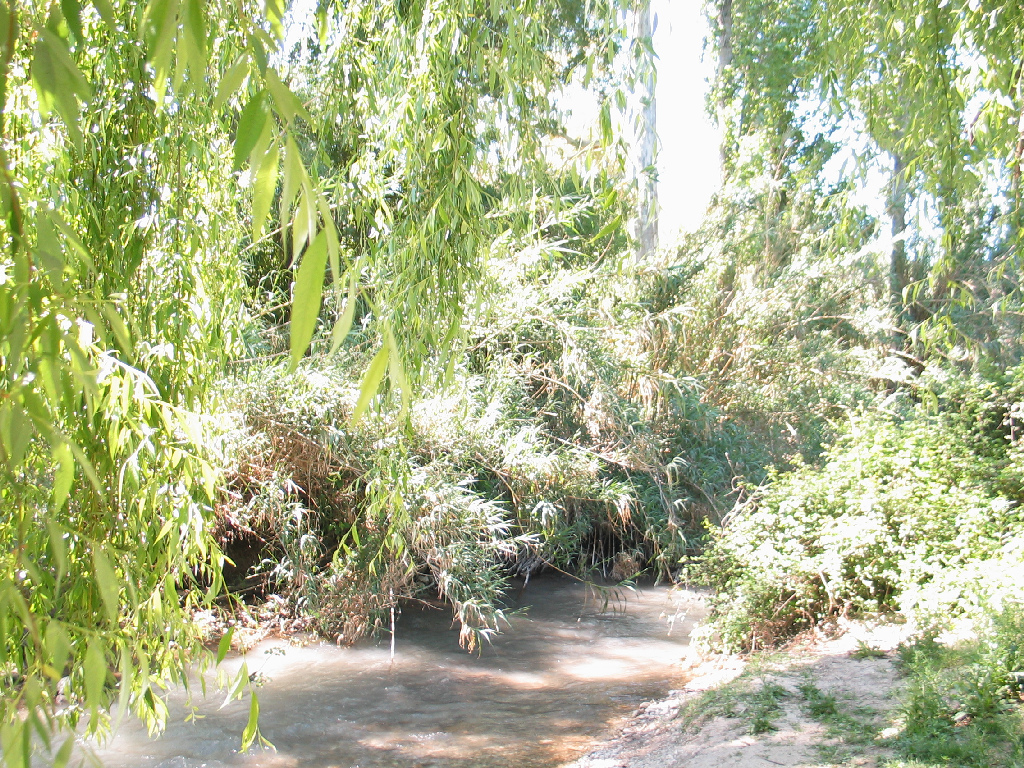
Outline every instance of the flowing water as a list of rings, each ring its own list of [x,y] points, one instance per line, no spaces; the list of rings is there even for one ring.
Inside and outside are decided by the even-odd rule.
[[[248,717],[249,701],[237,701],[219,710],[224,695],[199,702],[199,720],[183,723],[183,699],[172,693],[170,726],[159,740],[150,740],[142,726],[129,720],[97,754],[107,768],[225,768],[229,766],[275,768],[490,767],[542,768],[571,760],[644,701],[679,685],[679,662],[699,609],[662,586],[616,591],[611,599],[567,578],[533,578],[512,607],[525,609],[480,654],[469,654],[458,647],[458,633],[446,611],[405,607],[397,623],[395,656],[392,661],[388,639],[347,649],[319,643],[296,648],[283,641],[266,642],[247,654],[248,667],[265,681],[259,692],[261,732],[277,749],[238,753],[240,735]]]

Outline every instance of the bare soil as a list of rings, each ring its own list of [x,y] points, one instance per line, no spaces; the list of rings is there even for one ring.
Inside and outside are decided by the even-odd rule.
[[[671,691],[665,699],[643,704],[617,735],[564,768],[765,768],[775,765],[808,768],[839,765],[877,766],[889,756],[883,738],[892,734],[892,718],[900,685],[895,666],[895,648],[907,634],[905,626],[842,622],[830,635],[819,631],[797,640],[780,655],[754,660],[735,656],[683,662],[691,678],[681,690]],[[752,710],[757,691],[770,684],[778,697],[778,708],[771,717],[774,729],[754,734]],[[830,713],[816,712],[807,691],[831,698]],[[719,714],[723,698],[732,703]]]

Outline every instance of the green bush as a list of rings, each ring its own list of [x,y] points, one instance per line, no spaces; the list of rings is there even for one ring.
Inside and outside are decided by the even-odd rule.
[[[703,642],[730,648],[765,645],[830,616],[930,605],[936,611],[964,610],[970,603],[969,588],[951,589],[949,574],[966,575],[988,563],[1012,560],[1024,530],[1019,507],[1021,497],[1011,471],[1020,460],[1020,441],[1008,419],[1014,407],[1005,397],[1018,391],[1011,376],[1010,386],[996,392],[986,383],[957,381],[939,394],[940,412],[932,413],[922,405],[908,406],[902,417],[877,411],[856,415],[819,466],[801,465],[786,473],[776,473],[737,508],[722,528],[711,533],[709,546],[690,571],[715,588],[713,618],[703,630]],[[1003,580],[1009,595],[1020,594],[1022,581]],[[950,591],[938,596],[928,590],[941,583]]]
[[[619,578],[631,577],[653,554],[673,545],[660,502],[648,511],[633,479],[609,472],[597,453],[556,438],[541,415],[524,408],[523,377],[496,371],[487,376],[457,372],[451,385],[426,395],[412,407],[408,421],[398,420],[394,403],[384,396],[380,412],[352,425],[349,418],[358,394],[358,369],[316,358],[292,374],[279,365],[255,369],[225,385],[227,421],[225,460],[231,485],[218,507],[219,534],[230,554],[237,552],[241,565],[246,545],[258,549],[255,567],[235,576],[246,585],[287,598],[310,629],[351,641],[380,625],[397,599],[434,592],[452,606],[469,645],[498,625],[502,595],[510,573],[527,574],[547,565],[586,573],[596,566]]]

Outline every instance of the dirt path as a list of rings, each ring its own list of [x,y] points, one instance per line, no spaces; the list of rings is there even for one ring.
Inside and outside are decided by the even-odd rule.
[[[839,638],[812,637],[780,654],[747,661],[732,656],[692,666],[692,677],[683,690],[671,692],[665,700],[644,704],[616,737],[564,768],[766,768],[784,766],[807,768],[838,765],[875,766],[889,754],[878,740],[888,734],[899,685],[894,662],[894,650],[906,632],[899,626],[870,627],[850,623]]]

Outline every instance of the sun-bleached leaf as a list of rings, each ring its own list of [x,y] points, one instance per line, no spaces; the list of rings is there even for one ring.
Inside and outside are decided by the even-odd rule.
[[[260,709],[257,696],[254,691],[250,691],[250,709],[248,721],[243,732],[242,737],[241,752],[247,751],[254,741],[258,731],[258,722]]]
[[[221,78],[213,102],[213,110],[220,110],[238,90],[249,72],[249,62],[247,57],[241,55]]]
[[[334,355],[340,347],[352,328],[357,300],[358,280],[358,274],[354,269],[350,281],[349,291],[344,310],[335,324],[332,334],[332,340],[329,355]]]
[[[112,622],[116,621],[119,611],[119,580],[107,554],[101,547],[97,546],[93,548],[93,561],[95,569],[95,577],[108,620]]]
[[[52,493],[51,498],[54,510],[60,510],[68,498],[74,478],[75,470],[75,462],[70,447],[67,443],[62,443],[51,449],[51,456],[55,467]]]
[[[86,652],[83,666],[85,687],[85,705],[94,713],[106,704],[106,699],[104,691],[107,675],[107,668],[105,652],[105,647],[102,640],[97,637],[90,641]]]
[[[268,67],[265,75],[268,88],[279,113],[289,124],[297,114],[309,123],[312,123],[312,119],[305,107],[295,94],[280,79],[275,69]]]
[[[265,0],[265,15],[278,41],[284,40],[284,28],[283,23],[287,5],[286,0]]]

